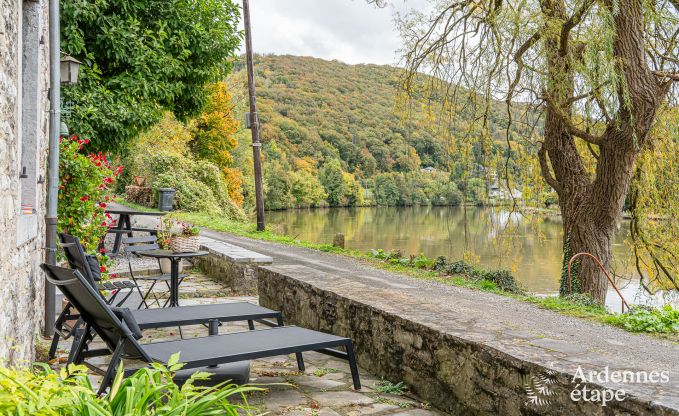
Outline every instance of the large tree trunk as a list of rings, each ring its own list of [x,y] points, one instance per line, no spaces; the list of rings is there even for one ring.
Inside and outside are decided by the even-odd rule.
[[[618,85],[619,109],[601,136],[595,137],[578,129],[572,118],[572,98],[574,94],[572,62],[577,58],[577,53],[571,50],[563,31],[554,31],[544,39],[547,56],[547,81],[546,92],[548,104],[546,112],[544,141],[539,154],[543,175],[549,184],[557,191],[563,220],[564,269],[573,254],[586,252],[596,256],[607,269],[611,265],[611,240],[627,194],[636,158],[646,142],[657,110],[669,90],[669,83],[660,83],[646,65],[644,53],[642,0],[621,0],[619,11],[613,11],[613,3],[606,3],[613,15],[616,32],[614,51],[626,83]],[[589,293],[596,301],[604,303],[608,285],[606,277],[592,260],[577,261],[571,289],[575,292]],[[579,137],[599,149],[596,175],[592,178],[587,173],[575,144],[575,137]],[[542,7],[546,16],[554,22],[563,22],[569,18],[563,0],[543,0]],[[562,294],[568,291],[562,279]]]

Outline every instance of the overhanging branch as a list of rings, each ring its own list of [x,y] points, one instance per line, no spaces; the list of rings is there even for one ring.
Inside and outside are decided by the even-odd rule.
[[[561,185],[558,181],[553,175],[548,164],[546,150],[543,143],[538,151],[538,156],[542,174],[548,184],[560,194],[562,189]]]
[[[549,97],[545,97],[548,107],[553,110],[555,114],[556,114],[563,123],[568,133],[572,135],[580,138],[584,140],[589,143],[596,145],[600,145],[604,141],[604,136],[596,136],[576,126],[571,117],[564,112],[559,106],[555,105],[553,101]]]
[[[651,72],[658,77],[664,78],[667,79],[674,81],[679,81],[679,72],[656,71],[655,71]],[[679,2],[679,0],[676,1]]]

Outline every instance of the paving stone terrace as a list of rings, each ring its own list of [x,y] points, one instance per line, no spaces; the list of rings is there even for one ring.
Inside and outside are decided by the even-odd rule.
[[[252,361],[250,383],[265,390],[248,395],[247,403],[253,410],[241,414],[258,415],[264,413],[275,415],[300,416],[355,416],[364,415],[439,416],[444,414],[432,409],[427,403],[423,403],[407,391],[400,394],[380,393],[382,380],[364,371],[360,371],[363,388],[358,392],[353,390],[350,371],[346,362],[321,354],[312,352],[304,354],[306,370],[303,374],[298,371],[294,355],[274,357]],[[185,306],[191,305],[243,301],[257,303],[258,297],[234,294],[230,289],[198,272],[191,272],[182,285],[180,303]],[[164,341],[178,338],[177,328],[145,330],[141,343]],[[184,338],[206,335],[206,327],[198,325],[181,327]],[[229,324],[220,328],[220,333],[249,330],[245,322]],[[71,339],[60,342],[58,368],[65,360]],[[141,260],[135,263],[135,267],[153,267],[152,263]],[[102,367],[107,363],[105,359],[89,359],[89,361]],[[124,270],[119,259],[115,268],[120,271]],[[136,305],[139,299],[131,298],[129,306]],[[44,348],[48,347],[48,340],[43,340]],[[98,382],[99,377],[93,376],[93,381]]]
[[[260,268],[260,301],[264,306],[282,309],[288,321],[354,338],[360,364],[376,375],[406,382],[419,396],[451,414],[488,414],[511,415],[528,414],[622,415],[679,414],[679,346],[673,342],[628,333],[610,326],[561,315],[527,303],[494,294],[425,281],[383,271],[350,258],[205,230],[203,235],[274,257],[274,266]],[[571,382],[579,365],[586,371],[665,371],[670,374],[668,383],[626,383],[602,382],[589,387],[623,390],[627,393],[625,400],[601,405],[570,400]],[[556,378],[555,395],[548,398],[550,406],[532,406],[525,385],[538,377],[552,376]]]

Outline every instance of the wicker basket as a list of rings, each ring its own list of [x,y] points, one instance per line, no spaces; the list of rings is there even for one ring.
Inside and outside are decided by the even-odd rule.
[[[175,253],[194,252],[199,250],[200,245],[199,236],[189,236],[191,237],[183,236],[176,236],[171,239],[170,244],[170,249]]]

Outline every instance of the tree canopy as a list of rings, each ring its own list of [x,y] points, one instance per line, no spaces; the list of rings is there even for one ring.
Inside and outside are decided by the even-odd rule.
[[[76,86],[63,88],[64,101],[73,104],[72,114],[65,117],[71,131],[92,140],[92,145],[100,150],[120,150],[134,137],[160,120],[164,111],[170,110],[181,119],[198,114],[210,93],[203,88],[206,84],[222,79],[228,71],[241,38],[237,25],[239,18],[239,7],[229,0],[66,0],[61,2],[62,50],[83,62],[80,80]]]
[[[601,259],[607,267],[610,263],[610,238],[620,216],[638,157],[653,147],[655,136],[651,132],[659,114],[672,106],[677,94],[675,81],[679,81],[679,3],[675,0],[492,0],[472,1],[438,0],[431,15],[415,11],[401,19],[400,26],[404,41],[406,75],[402,82],[411,96],[425,95],[442,99],[451,107],[459,106],[461,102],[482,110],[484,115],[475,120],[484,132],[493,124],[489,110],[493,98],[506,101],[510,125],[544,124],[544,135],[521,137],[522,145],[534,148],[544,180],[557,191],[564,224],[564,253],[589,252]],[[588,261],[577,263],[572,290],[590,293],[598,302],[605,299],[607,280],[594,264]],[[526,103],[524,116],[513,117],[517,102]],[[470,101],[466,91],[475,91],[480,94]],[[676,273],[678,261],[675,253],[671,262]],[[422,82],[421,72],[435,75]]]

